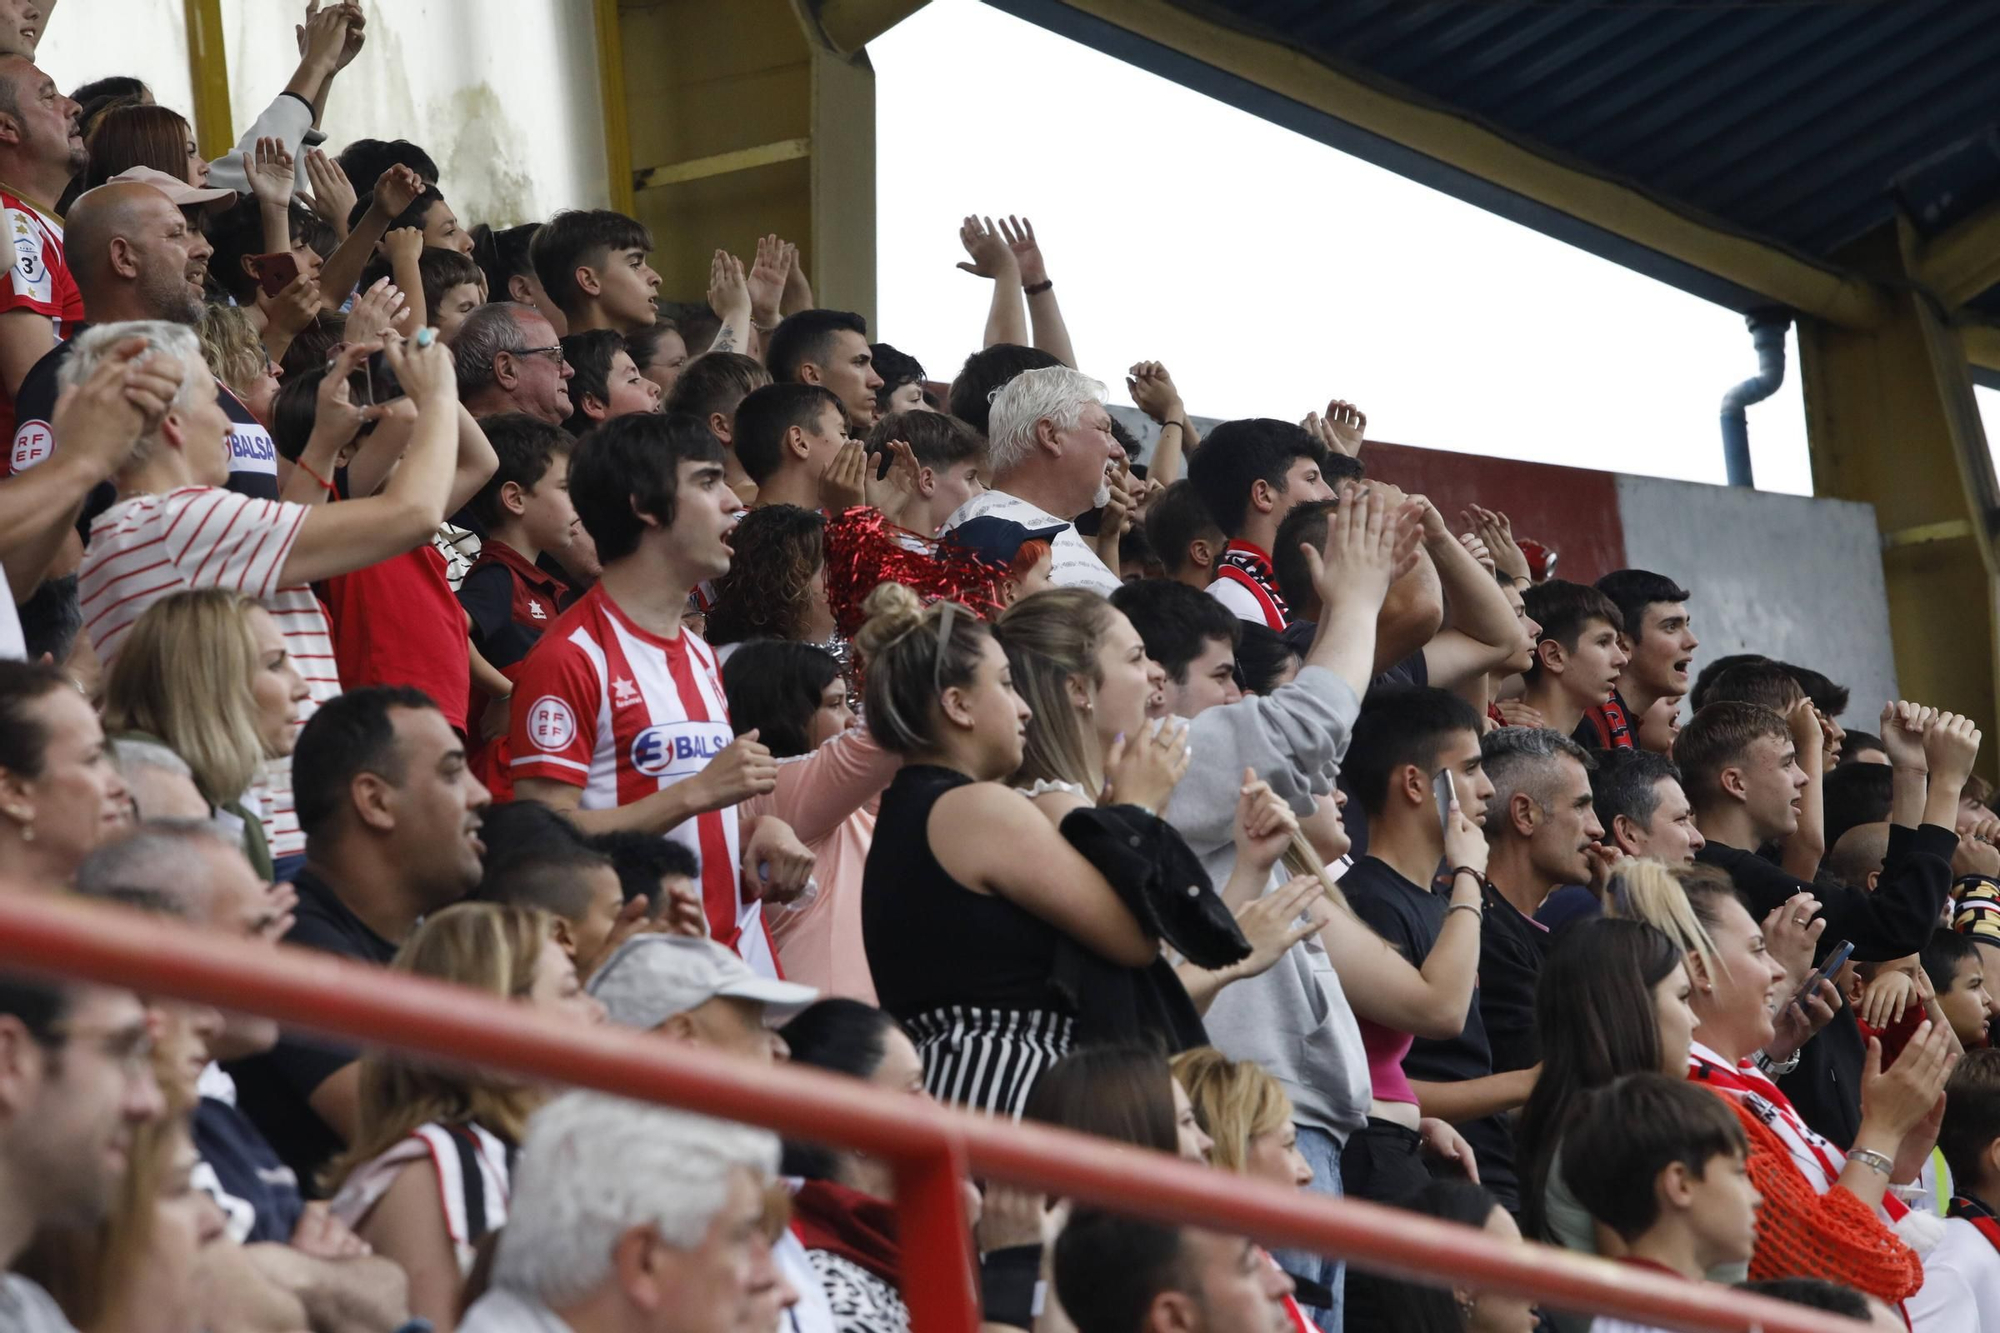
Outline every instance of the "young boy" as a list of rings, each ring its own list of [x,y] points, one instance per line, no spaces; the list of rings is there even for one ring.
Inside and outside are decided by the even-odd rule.
[[[2000,1332],[2000,1214],[1994,1211],[2000,1200],[2000,1050],[1984,1049],[1967,1052],[1947,1083],[1945,1111],[1938,1142],[1951,1174],[1953,1189],[1944,1239],[1924,1257],[1924,1285],[1904,1306],[1917,1333],[1944,1329]]]
[[[1988,989],[1981,949],[1968,937],[1946,929],[1936,931],[1917,957],[1936,995],[1936,1002],[1961,1043],[1968,1051],[1986,1047],[1988,1023],[2000,1010],[2000,1004]]]
[[[925,409],[893,413],[876,424],[867,440],[872,466],[880,466],[880,455],[893,440],[908,443],[917,465],[916,490],[895,513],[884,510],[897,525],[925,537],[935,537],[952,513],[983,488],[982,475],[988,466],[985,438],[955,417]]]
[[[1533,658],[1524,674],[1526,687],[1522,702],[1540,712],[1546,726],[1570,735],[1588,749],[1606,748],[1597,726],[1585,720],[1585,713],[1613,701],[1619,679],[1630,660],[1620,641],[1625,629],[1616,604],[1594,587],[1552,579],[1523,592],[1526,613],[1540,628]],[[1609,748],[1634,748],[1628,719],[1619,718],[1622,726],[1613,727]]]
[[[1755,1247],[1757,1211],[1763,1201],[1747,1170],[1748,1143],[1742,1125],[1721,1098],[1684,1080],[1650,1072],[1627,1076],[1588,1095],[1564,1139],[1559,1159],[1564,1183],[1595,1221],[1616,1233],[1627,1249],[1621,1262],[1699,1282],[1715,1268],[1747,1264]],[[1592,1323],[1592,1333],[1636,1333],[1645,1326],[1601,1316]]]
[[[564,427],[577,437],[603,421],[626,414],[660,412],[663,393],[659,386],[641,373],[623,336],[605,328],[567,335],[560,339],[566,362],[574,372],[568,386],[573,410]]]
[[[536,232],[529,248],[532,261],[545,293],[563,312],[570,335],[592,329],[610,329],[623,333],[652,325],[657,320],[660,277],[646,261],[654,245],[649,231],[635,220],[610,210],[565,210],[557,213]]]

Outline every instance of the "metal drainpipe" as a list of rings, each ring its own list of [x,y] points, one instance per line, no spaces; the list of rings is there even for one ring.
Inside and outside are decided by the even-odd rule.
[[[1759,374],[1730,388],[1722,398],[1721,425],[1728,485],[1754,487],[1746,413],[1747,406],[1767,399],[1782,385],[1785,373],[1785,337],[1790,321],[1788,316],[1759,313],[1746,317],[1759,363]]]

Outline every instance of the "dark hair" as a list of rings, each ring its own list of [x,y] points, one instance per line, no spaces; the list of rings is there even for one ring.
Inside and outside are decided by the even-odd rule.
[[[539,908],[574,923],[588,916],[592,904],[586,877],[595,870],[613,868],[609,858],[578,840],[569,844],[554,843],[517,853],[503,864],[488,854],[482,879],[470,896],[474,900],[509,906]]]
[[[1692,595],[1667,576],[1643,569],[1621,569],[1602,576],[1595,583],[1595,588],[1609,598],[1619,611],[1623,630],[1635,643],[1643,630],[1645,611],[1654,604],[1685,603]]]
[[[567,385],[574,411],[564,427],[574,435],[581,435],[597,423],[585,413],[582,405],[585,395],[593,397],[603,406],[609,407],[611,366],[618,352],[627,350],[625,339],[619,332],[609,329],[594,329],[566,335],[558,339],[567,363],[575,372]]]
[[[41,775],[50,738],[47,727],[30,711],[38,701],[61,689],[74,687],[57,667],[36,662],[0,659],[0,770],[33,780]]]
[[[921,466],[942,470],[966,461],[985,459],[986,443],[982,436],[964,422],[948,414],[930,411],[909,411],[891,414],[878,421],[868,436],[867,447],[871,454],[880,454],[892,440],[902,440],[910,445],[913,455]]]
[[[667,413],[693,415],[706,427],[710,416],[718,413],[733,418],[738,405],[751,391],[773,382],[769,373],[755,358],[736,352],[707,352],[691,359],[683,368],[667,398],[664,408]]]
[[[1846,709],[1850,701],[1850,689],[1833,681],[1823,673],[1813,668],[1791,663],[1782,663],[1783,668],[1792,675],[1804,693],[1821,713],[1829,717],[1836,717]]]
[[[587,298],[574,275],[579,266],[599,267],[609,251],[631,249],[649,252],[655,248],[650,230],[634,219],[608,209],[580,210],[558,210],[533,236],[529,252],[536,273],[546,294],[566,315],[580,312]]]
[[[339,312],[322,309],[308,325],[296,334],[279,361],[283,374],[281,384],[314,370],[324,371],[345,336],[346,316]]]
[[[1281,522],[1275,535],[1271,555],[1274,580],[1293,615],[1313,618],[1319,614],[1319,596],[1311,574],[1311,566],[1301,548],[1309,543],[1316,549],[1324,549],[1328,531],[1328,521],[1338,507],[1337,499],[1305,502],[1294,507]]]
[[[1178,1152],[1178,1129],[1171,1088],[1173,1075],[1166,1057],[1156,1046],[1136,1043],[1079,1046],[1044,1070],[1029,1092],[1022,1112],[1025,1120],[1054,1125],[1169,1154]]]
[[[1603,593],[1591,586],[1557,579],[1523,589],[1523,598],[1528,615],[1541,627],[1537,643],[1554,641],[1567,653],[1576,651],[1581,635],[1592,620],[1602,620],[1615,631],[1624,633],[1625,624],[1616,605]],[[1535,682],[1543,672],[1538,650],[1524,676],[1529,682]]]
[[[869,1004],[849,998],[830,997],[810,1005],[781,1027],[780,1035],[790,1049],[790,1062],[862,1080],[871,1079],[887,1054],[889,1033],[899,1028],[896,1018]],[[832,1179],[836,1175],[838,1150],[786,1139],[779,1174],[818,1181]]]
[[[295,464],[309,441],[316,419],[318,390],[328,371],[324,363],[282,376],[272,404],[269,428],[277,454]]]
[[[388,140],[364,138],[352,141],[342,149],[335,159],[358,194],[371,192],[384,172],[397,165],[409,166],[424,182],[435,184],[441,176],[435,161],[427,152],[410,141],[402,139]]]
[[[1288,472],[1300,458],[1322,465],[1326,454],[1322,445],[1299,424],[1275,419],[1261,418],[1226,421],[1209,432],[1200,448],[1187,460],[1187,476],[1222,531],[1231,538],[1240,535],[1246,525],[1254,484],[1261,480],[1281,493],[1286,489]]]
[[[1860,825],[1887,822],[1891,817],[1893,770],[1888,764],[1865,764],[1839,767],[1826,774],[1822,786],[1824,845],[1830,850],[1837,847],[1844,833]]]
[[[1919,963],[1937,994],[1942,996],[1951,990],[1962,967],[1969,960],[1975,962],[1979,959],[1978,949],[1971,936],[1959,934],[1948,927],[1934,931],[1919,952]]]
[[[950,388],[949,405],[951,414],[970,425],[983,436],[988,436],[992,396],[1001,388],[1027,370],[1057,367],[1063,364],[1057,357],[1039,349],[1012,344],[994,344],[969,355]]]
[[[105,98],[138,98],[149,94],[150,90],[143,80],[137,77],[112,75],[89,81],[77,87],[68,94],[72,100],[81,104]]]
[[[663,337],[670,333],[685,342],[677,324],[673,319],[660,315],[652,323],[624,333],[625,346],[636,367],[643,373],[659,354],[659,346]]]
[[[1283,682],[1287,668],[1297,665],[1303,655],[1279,633],[1262,623],[1244,622],[1236,651],[1237,673],[1240,687],[1249,693],[1266,696]]]
[[[1144,519],[1144,529],[1167,577],[1177,576],[1188,564],[1189,547],[1194,540],[1210,535],[1218,556],[1224,539],[1212,516],[1189,480],[1183,477],[1168,485],[1148,506]]]
[[[1880,736],[1869,732],[1848,728],[1844,732],[1844,739],[1840,757],[1836,765],[1836,770],[1856,765],[1861,762],[1857,757],[1862,753],[1870,750],[1886,754],[1886,748]],[[1869,764],[1876,768],[1884,765]]]
[[[1806,1277],[1786,1277],[1737,1283],[1735,1289],[1747,1293],[1840,1315],[1864,1323],[1871,1319],[1871,1311],[1867,1297],[1857,1290],[1825,1279]]]
[[[40,1046],[59,1047],[64,1039],[59,1026],[68,1015],[77,995],[71,987],[9,972],[0,972],[0,1014],[15,1017]]]
[[[490,868],[515,858],[538,855],[551,849],[566,850],[590,846],[589,842],[567,818],[552,807],[535,800],[517,799],[488,805],[482,813],[480,839],[486,849],[485,863]]]
[[[738,735],[754,728],[775,757],[788,758],[812,752],[808,728],[827,686],[840,678],[840,664],[831,654],[818,646],[779,639],[744,642],[724,663],[721,672],[732,724]]]
[[[1439,688],[1408,686],[1370,689],[1356,719],[1345,765],[1353,795],[1367,815],[1381,814],[1385,806],[1392,772],[1404,765],[1414,765],[1428,772],[1434,767],[1445,737],[1467,730],[1477,737],[1484,731],[1478,712],[1457,696]]]
[[[1680,783],[1680,770],[1664,756],[1647,751],[1634,749],[1597,752],[1597,765],[1591,776],[1594,812],[1607,832],[1611,830],[1615,819],[1621,815],[1642,827],[1649,826],[1660,805],[1658,784],[1665,779]]]
[[[1709,662],[1697,674],[1689,694],[1689,703],[1692,710],[1698,711],[1709,702],[1708,692],[1717,676],[1735,666],[1750,662],[1767,662],[1773,659],[1752,652],[1725,656]]]
[[[501,490],[510,481],[529,493],[536,489],[559,457],[568,457],[575,445],[568,431],[524,413],[507,413],[481,419],[479,425],[498,458],[495,470],[469,503],[473,515],[489,532],[510,517],[501,504]]]
[[[845,331],[867,338],[867,323],[861,315],[851,312],[827,309],[809,309],[787,316],[770,335],[765,347],[765,362],[775,383],[797,382],[801,367],[807,363],[823,364],[832,351],[838,333]]]
[[[750,391],[737,406],[731,444],[739,462],[751,479],[761,485],[778,471],[783,461],[785,435],[794,425],[810,433],[828,407],[841,411],[840,401],[832,392],[820,386],[782,380]]]
[[[209,264],[210,279],[240,305],[253,305],[260,280],[245,269],[243,259],[266,253],[264,229],[259,204],[247,196],[220,213],[207,215],[207,235],[214,251]],[[288,239],[293,246],[308,242],[320,226],[314,214],[295,200],[289,214]]]
[[[1554,1157],[1584,1093],[1630,1073],[1659,1069],[1663,1060],[1653,990],[1682,963],[1682,952],[1665,933],[1644,922],[1620,918],[1598,918],[1580,922],[1557,936],[1542,966],[1535,992],[1535,1018],[1545,1077],[1537,1079],[1521,1114],[1515,1138],[1522,1185],[1523,1221],[1529,1236],[1549,1240],[1546,1189]]]
[[[407,686],[370,686],[349,690],[323,703],[299,732],[293,756],[293,789],[297,821],[309,841],[334,833],[333,823],[347,805],[352,781],[360,774],[369,771],[399,786],[405,777],[405,763],[396,739],[391,709],[437,709],[436,703],[423,691]]]
[[[479,286],[483,279],[482,270],[473,258],[455,249],[426,245],[419,251],[418,266],[427,318],[434,325],[445,296],[451,289],[463,285]]]
[[[1367,1290],[1373,1295],[1375,1308],[1395,1311],[1394,1326],[1398,1333],[1465,1333],[1468,1320],[1457,1304],[1452,1290],[1447,1286],[1370,1275],[1363,1278]],[[1493,1195],[1483,1187],[1466,1180],[1442,1179],[1432,1180],[1400,1205],[1407,1210],[1434,1219],[1483,1230],[1499,1205]]]
[[[904,384],[915,383],[921,387],[926,381],[925,369],[917,359],[886,343],[871,344],[872,364],[877,374],[883,381],[882,387],[877,390],[877,411],[887,414],[893,393]],[[930,398],[927,389],[924,396]]]
[[[426,181],[421,190],[404,210],[390,220],[386,230],[409,228],[423,229],[432,208],[447,201],[436,184]],[[358,195],[355,205],[351,207],[348,222],[350,230],[357,228],[374,204],[372,189]]]
[[[508,283],[516,275],[535,276],[529,251],[533,237],[540,224],[528,223],[502,229],[495,229],[481,222],[472,228],[474,245],[472,256],[486,277],[490,300],[513,299]]]
[[[1111,605],[1127,617],[1145,644],[1148,657],[1160,664],[1172,682],[1186,684],[1190,667],[1214,639],[1228,639],[1233,655],[1240,643],[1244,622],[1214,597],[1191,587],[1164,579],[1121,584],[1110,596]]]
[[[659,880],[667,875],[684,877],[700,885],[699,861],[694,851],[682,843],[642,830],[623,830],[599,834],[589,839],[589,845],[609,858],[619,876],[624,897],[628,903],[639,897],[648,898],[653,916],[657,917],[664,906],[659,894]]]
[[[1058,1300],[1079,1333],[1141,1333],[1154,1301],[1165,1292],[1180,1290],[1199,1293],[1199,1277],[1187,1269],[1181,1229],[1079,1206],[1055,1240],[1053,1275]]]
[[[1751,744],[1764,736],[1788,742],[1791,734],[1783,716],[1758,704],[1724,701],[1712,703],[1696,710],[1675,740],[1674,755],[1684,775],[1683,780],[1689,798],[1698,808],[1720,798],[1719,778],[1726,767],[1740,762]]]
[[[1738,664],[1718,673],[1710,683],[1704,703],[1731,702],[1758,704],[1783,714],[1807,695],[1792,673],[1779,662],[1766,660]]]
[[[52,663],[60,664],[68,661],[83,623],[82,610],[78,592],[78,573],[72,573],[44,579],[18,608],[25,659],[37,662],[46,654]]]
[[[1678,1163],[1699,1180],[1715,1158],[1746,1156],[1749,1144],[1741,1123],[1719,1096],[1680,1077],[1670,1077],[1654,1070],[1629,1074],[1606,1087],[1584,1093],[1567,1130],[1560,1153],[1564,1179],[1575,1199],[1591,1216],[1630,1243],[1657,1224],[1661,1212],[1655,1184],[1661,1172]]]
[[[187,119],[167,107],[134,103],[105,109],[90,130],[88,141],[89,163],[83,175],[85,190],[95,188],[133,167],[148,167],[185,182],[188,174],[188,144],[195,136]]]
[[[706,640],[714,646],[760,638],[800,639],[804,635],[814,586],[823,582],[825,517],[818,511],[774,503],[751,509],[739,522],[731,541],[733,553],[729,570],[714,581],[715,603],[708,616]]]
[[[1982,1160],[1994,1139],[2000,1136],[2000,1049],[1988,1048],[1966,1051],[1947,1082],[1944,1114],[1937,1140],[1952,1178],[1961,1193],[1971,1193],[1988,1173]]]
[[[636,550],[645,527],[642,514],[669,528],[675,520],[679,468],[683,462],[723,462],[723,449],[705,423],[692,417],[643,413],[616,417],[596,427],[573,450],[570,485],[573,506],[605,562],[623,558]]]

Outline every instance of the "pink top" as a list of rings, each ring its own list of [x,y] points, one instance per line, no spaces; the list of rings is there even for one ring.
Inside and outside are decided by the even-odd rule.
[[[1413,1044],[1413,1034],[1398,1031],[1376,1024],[1356,1014],[1356,1020],[1366,1052],[1374,1099],[1379,1101],[1418,1104],[1418,1100],[1402,1067],[1402,1062]]]
[[[765,921],[777,949],[785,977],[818,988],[823,994],[877,1003],[864,947],[861,918],[862,879],[875,825],[878,797],[901,766],[901,758],[881,750],[863,728],[856,727],[821,745],[813,754],[780,761],[775,790],[745,802],[740,808],[745,815],[772,816],[785,821],[816,857],[817,897],[797,907],[765,905]]]

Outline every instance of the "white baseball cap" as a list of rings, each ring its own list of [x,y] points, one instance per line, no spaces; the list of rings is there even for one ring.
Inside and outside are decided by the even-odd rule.
[[[136,166],[110,177],[107,183],[143,183],[159,189],[178,207],[188,207],[223,200],[233,201],[238,197],[235,191],[219,188],[195,187],[180,178],[150,167]]]
[[[763,1002],[777,1017],[785,1017],[818,999],[817,989],[757,974],[735,952],[707,938],[643,933],[627,940],[593,973],[587,989],[605,1005],[611,1023],[650,1031],[676,1014],[688,1012],[716,996]]]

